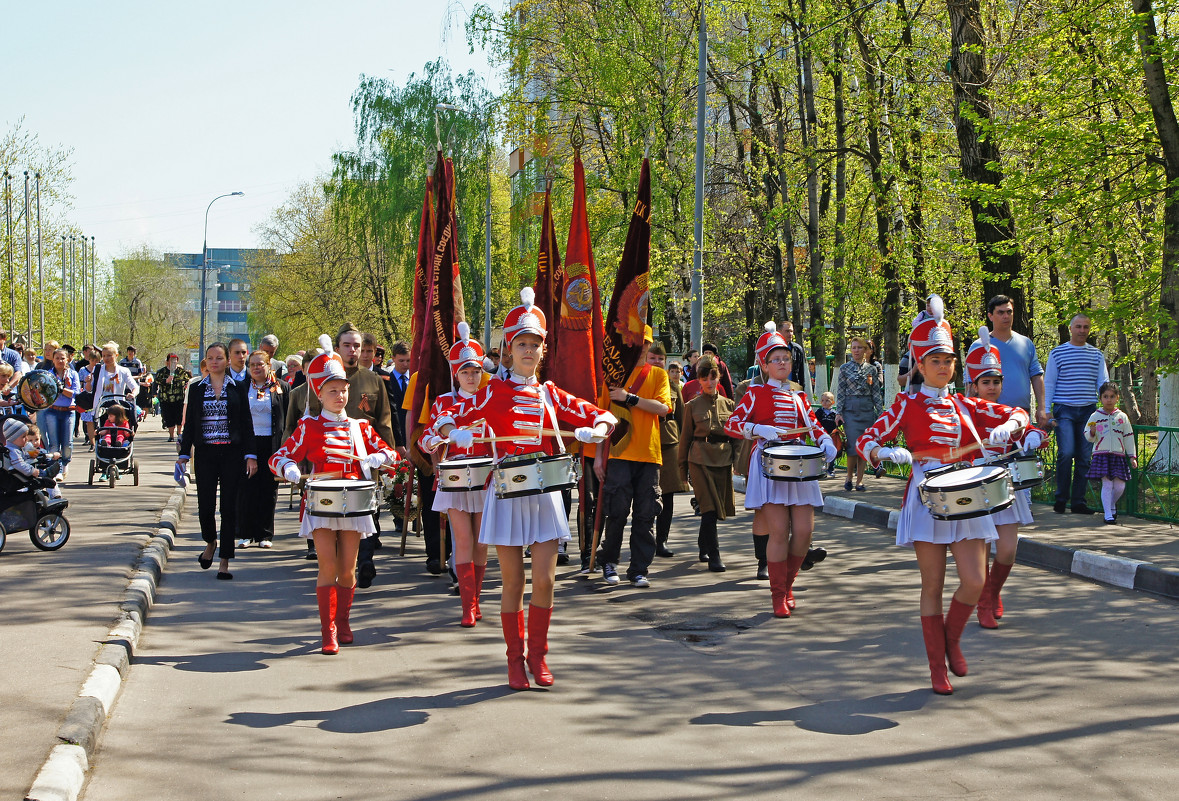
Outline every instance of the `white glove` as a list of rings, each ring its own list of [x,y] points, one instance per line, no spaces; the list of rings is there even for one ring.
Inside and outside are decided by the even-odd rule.
[[[1033,431],[1028,433],[1024,440],[1024,449],[1027,451],[1032,451],[1036,450],[1042,445],[1043,439],[1041,434],[1037,431]]]
[[[429,453],[435,452],[446,440],[436,435],[431,435],[424,437],[420,444],[423,450]]]
[[[465,429],[453,428],[448,436],[448,441],[459,448],[464,449],[470,449],[474,443],[474,432]]]
[[[900,447],[882,447],[877,454],[879,460],[883,461],[887,460],[899,465],[904,464],[912,464],[912,455],[907,449]]]
[[[992,430],[988,437],[988,443],[994,445],[1000,445],[1008,443],[1011,438],[1012,431],[1009,423],[1005,423]]]
[[[283,469],[283,478],[292,483],[297,483],[301,478],[301,474],[298,465],[292,462],[288,462]]]
[[[829,439],[824,439],[820,446],[824,454],[826,462],[831,463],[837,458],[837,450],[833,442]]]
[[[751,431],[754,437],[766,440],[777,440],[781,438],[781,430],[775,426],[757,424],[753,426]]]
[[[588,444],[601,442],[606,439],[606,435],[598,431],[594,428],[588,427],[579,427],[574,430],[574,435],[577,441]]]
[[[362,460],[363,465],[371,470],[378,469],[386,465],[384,453],[373,453],[371,454],[367,454]]]

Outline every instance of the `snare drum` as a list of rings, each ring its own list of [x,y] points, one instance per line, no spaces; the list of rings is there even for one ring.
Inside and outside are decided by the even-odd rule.
[[[493,483],[496,496],[502,499],[554,492],[573,488],[578,482],[578,473],[573,456],[568,454],[549,455],[539,454],[528,454],[520,456],[507,457],[494,467]]]
[[[378,485],[375,481],[347,479],[320,479],[308,481],[306,495],[306,513],[317,517],[336,518],[358,517],[374,513],[378,507]]]
[[[1041,485],[1044,479],[1044,463],[1042,457],[1035,451],[1028,453],[1017,453],[994,464],[1007,468],[1010,474],[1013,488],[1017,490],[1029,489]]]
[[[1006,468],[995,465],[974,466],[966,465],[955,465],[929,472],[918,486],[919,498],[937,520],[962,520],[989,515],[1010,507],[1014,500],[1011,478]]]
[[[483,490],[495,464],[491,458],[464,458],[439,462],[437,467],[438,481],[438,490],[445,492],[466,492]]]
[[[818,479],[826,475],[826,458],[821,448],[799,444],[770,445],[763,449],[761,459],[762,474],[768,479],[779,481],[805,481]]]

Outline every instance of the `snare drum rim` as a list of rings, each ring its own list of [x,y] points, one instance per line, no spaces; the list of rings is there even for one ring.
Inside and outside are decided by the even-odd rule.
[[[762,450],[763,459],[767,455],[772,457],[808,460],[820,459],[825,461],[825,455],[821,449],[813,446],[798,444],[780,443],[778,444],[764,447]],[[814,448],[813,452],[801,453],[773,453],[783,447],[791,447]]]
[[[1011,477],[1008,469],[1004,468],[999,472],[989,476],[976,479],[950,487],[931,487],[928,481],[956,471],[946,471],[924,478],[917,488],[932,492],[958,491],[974,489],[1006,479],[1010,483]],[[997,467],[999,465],[989,465]]]

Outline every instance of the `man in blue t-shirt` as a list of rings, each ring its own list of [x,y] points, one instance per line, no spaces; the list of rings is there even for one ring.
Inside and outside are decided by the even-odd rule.
[[[13,367],[15,375],[20,375],[22,371],[21,360],[19,354],[14,350],[7,346],[8,333],[0,326],[0,360],[8,364]]]
[[[1010,297],[1001,294],[991,298],[986,309],[991,331],[991,342],[999,351],[1004,380],[999,402],[1006,405],[1021,408],[1031,414],[1032,410],[1031,401],[1033,393],[1036,401],[1036,419],[1042,426],[1047,422],[1048,411],[1045,405],[1043,369],[1039,362],[1035,345],[1029,338],[1013,330],[1014,306]]]

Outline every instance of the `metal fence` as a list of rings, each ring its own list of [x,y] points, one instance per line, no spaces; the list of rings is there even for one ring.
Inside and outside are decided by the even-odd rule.
[[[1134,426],[1139,468],[1131,468],[1131,479],[1118,505],[1119,514],[1147,519],[1179,523],[1179,429],[1153,426]],[[1049,437],[1045,448],[1041,451],[1045,464],[1045,479],[1043,484],[1032,491],[1032,501],[1049,504],[1054,503],[1056,487],[1056,438]],[[1091,508],[1101,510],[1100,482],[1088,482],[1087,503]],[[885,463],[885,474],[900,478],[907,478],[911,472],[909,467]],[[837,460],[838,467],[846,468],[846,458],[842,453]]]

